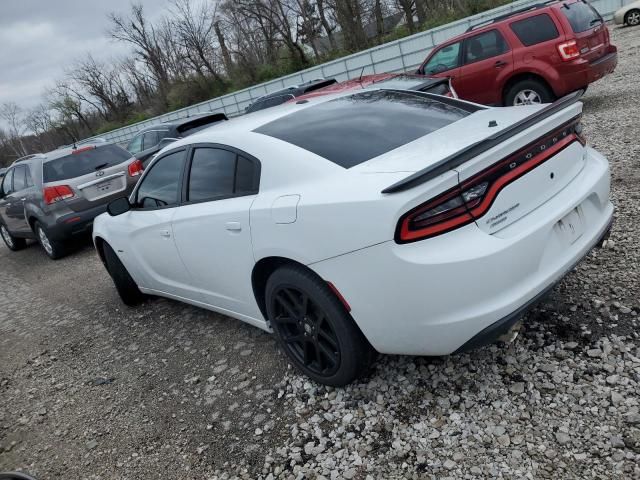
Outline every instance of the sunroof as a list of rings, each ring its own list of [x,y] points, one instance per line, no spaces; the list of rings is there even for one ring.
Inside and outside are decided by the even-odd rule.
[[[351,168],[446,126],[467,116],[474,111],[473,107],[466,108],[465,104],[441,101],[422,93],[390,90],[377,90],[361,92],[322,103],[283,117],[257,128],[255,132],[270,136],[303,148],[345,168]]]

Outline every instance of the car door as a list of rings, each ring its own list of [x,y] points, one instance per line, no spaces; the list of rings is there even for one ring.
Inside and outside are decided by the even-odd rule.
[[[27,233],[30,229],[25,214],[24,204],[27,199],[29,186],[27,182],[27,167],[24,165],[17,165],[13,170],[13,185],[11,194],[7,196],[6,210],[7,228],[13,233]]]
[[[13,189],[12,185],[13,179],[13,173],[14,169],[8,169],[2,181],[2,196],[0,199],[0,221],[5,224],[7,228],[11,230],[11,221],[8,215],[7,209],[10,208],[13,199],[12,194]]]
[[[198,144],[193,147],[189,164],[183,205],[177,210],[173,220],[173,230],[177,247],[194,282],[194,287],[201,291],[206,303],[221,311],[232,312],[248,317],[248,321],[262,318],[257,308],[251,284],[251,273],[255,263],[253,255],[249,220],[251,206],[258,192],[260,169],[259,161],[243,153],[225,146]]]
[[[192,282],[176,248],[173,236],[171,223],[180,202],[186,155],[186,148],[167,153],[157,160],[144,175],[134,193],[131,210],[115,218],[117,224],[114,228],[122,232],[125,238],[123,252],[126,262],[133,264],[137,280],[143,287],[159,292],[196,301],[201,301],[198,295],[194,295],[191,286]]]
[[[456,42],[451,44],[445,45],[437,49],[429,56],[427,60],[419,70],[418,73],[437,77],[449,77],[455,82],[459,74],[461,59],[461,50],[462,42]]]
[[[501,86],[511,74],[514,68],[511,48],[504,37],[497,28],[466,38],[463,45],[462,60],[463,64],[459,72],[459,79],[453,84],[460,98],[482,104],[495,105],[502,103],[502,90]]]

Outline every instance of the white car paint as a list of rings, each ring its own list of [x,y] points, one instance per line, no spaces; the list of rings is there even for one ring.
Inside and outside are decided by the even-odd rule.
[[[626,23],[625,21],[627,13],[631,11],[638,11],[640,14],[640,0],[634,1],[624,6],[620,9],[615,12],[613,17],[615,24],[620,25]]]
[[[269,325],[256,300],[250,280],[255,263],[270,257],[283,257],[304,265],[335,285],[351,307],[351,315],[371,344],[382,353],[428,355],[452,353],[484,328],[514,312],[557,281],[592,248],[611,222],[613,206],[609,200],[609,170],[606,158],[576,142],[557,157],[508,186],[498,197],[484,219],[499,214],[516,199],[520,205],[498,226],[488,227],[480,221],[438,236],[408,244],[398,244],[393,240],[399,218],[412,208],[436,196],[579,114],[583,106],[574,104],[455,169],[408,190],[386,195],[381,190],[434,162],[524,118],[543,106],[496,108],[480,111],[394,150],[347,170],[298,146],[254,132],[256,128],[293,113],[351,93],[312,99],[303,105],[289,104],[240,117],[171,144],[157,156],[189,144],[208,142],[235,147],[259,159],[262,166],[259,194],[148,212],[133,210],[116,217],[101,215],[94,223],[94,237],[109,242],[143,292],[168,297],[229,315],[269,331]],[[562,230],[562,220],[578,214],[584,231],[574,239]],[[550,169],[558,172],[556,184],[549,180]],[[498,127],[490,127],[490,120],[496,120]]]

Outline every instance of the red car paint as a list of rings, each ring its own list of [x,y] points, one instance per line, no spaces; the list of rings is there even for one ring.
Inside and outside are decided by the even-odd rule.
[[[573,8],[573,12],[590,7],[584,0],[566,0],[561,2],[535,6],[528,10],[468,31],[438,46],[432,51],[418,70],[420,74],[450,77],[459,98],[484,104],[503,105],[510,90],[516,83],[528,78],[543,82],[556,98],[574,91],[585,88],[591,83],[612,72],[617,64],[617,48],[611,44],[608,28],[603,21],[586,22],[587,30],[575,32],[567,13]],[[543,14],[552,20],[557,30],[557,37],[527,46],[514,29],[514,24]],[[497,32],[505,42],[490,52],[478,55],[479,60],[474,60],[470,52],[473,41],[477,47],[478,37],[489,32]],[[443,50],[449,48],[451,52],[459,51],[456,66],[451,61],[451,67],[433,72],[434,65],[428,64],[439,53],[441,58],[447,58]],[[540,33],[533,30],[528,33],[534,36]],[[456,57],[452,54],[449,59]]]

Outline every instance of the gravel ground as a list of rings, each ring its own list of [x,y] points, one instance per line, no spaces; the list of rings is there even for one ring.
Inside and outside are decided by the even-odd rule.
[[[123,308],[109,279],[89,245],[62,261],[51,263],[37,247],[14,253],[0,246],[0,387],[0,469],[23,469],[42,479],[77,478],[95,479],[334,478],[640,478],[640,342],[638,337],[640,229],[636,220],[640,209],[638,188],[639,124],[640,29],[613,29],[613,41],[620,47],[620,64],[615,74],[590,87],[585,99],[585,123],[588,139],[611,160],[616,218],[612,236],[604,249],[595,251],[555,289],[549,299],[528,314],[523,332],[513,344],[490,346],[468,354],[440,358],[382,357],[363,382],[340,390],[315,385],[291,371],[269,335],[234,320],[164,299],[152,299],[138,309]]]

